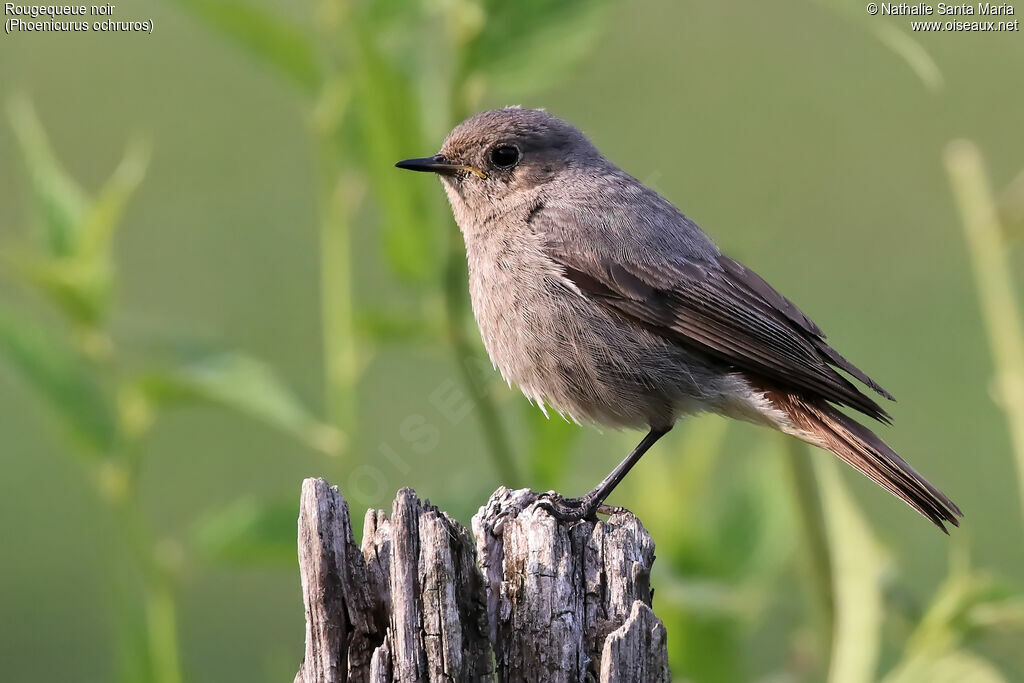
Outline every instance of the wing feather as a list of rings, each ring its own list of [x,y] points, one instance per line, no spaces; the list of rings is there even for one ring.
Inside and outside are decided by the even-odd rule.
[[[688,260],[680,256],[652,256],[652,251],[642,252],[641,257],[597,252],[580,235],[579,225],[565,231],[547,222],[561,218],[556,214],[534,219],[534,225],[543,233],[545,253],[559,265],[581,293],[628,320],[675,342],[700,351],[732,367],[767,379],[774,385],[854,409],[883,422],[890,421],[887,412],[836,370],[844,371],[890,400],[892,396],[827,344],[820,328],[801,310],[750,269],[719,253]]]

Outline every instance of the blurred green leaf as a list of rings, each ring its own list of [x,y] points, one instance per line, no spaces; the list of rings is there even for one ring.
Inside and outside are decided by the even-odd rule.
[[[442,332],[436,322],[428,321],[417,315],[403,315],[375,309],[371,311],[362,311],[357,313],[355,324],[357,332],[364,337],[380,343],[406,343],[416,341],[425,341],[440,339]]]
[[[895,671],[883,679],[883,683],[1003,683],[1007,680],[988,662],[970,653],[962,651],[955,651],[938,658],[915,658],[901,666]]]
[[[117,618],[115,622],[116,630],[114,635],[115,643],[114,651],[116,659],[114,680],[118,683],[151,683],[155,677],[148,647],[146,623],[145,618],[141,611],[141,606],[136,603],[137,598],[126,595],[128,586],[119,586],[115,603]]]
[[[707,544],[713,556],[716,567],[715,573],[720,573],[734,577],[742,576],[748,573],[748,567],[751,563],[763,532],[762,523],[762,515],[765,511],[762,506],[756,491],[749,483],[736,481],[733,486],[721,491],[717,499],[714,511],[714,524],[707,528]]]
[[[426,2],[403,0],[374,0],[370,2],[355,3],[362,16],[364,25],[375,32],[382,33],[393,30],[396,25],[406,25],[413,24],[414,29],[419,22],[419,27],[422,31],[422,22],[426,18],[424,10],[432,3]]]
[[[722,458],[728,423],[723,418],[708,416],[686,421],[680,439],[673,439],[650,454],[656,461],[642,464],[631,477],[643,477],[630,488],[638,499],[632,506],[655,538],[659,538],[655,578],[657,611],[676,638],[672,647],[673,668],[691,680],[727,681],[744,679],[742,656],[745,635],[756,626],[777,592],[776,578],[792,552],[792,523],[782,499],[788,493],[778,485],[780,460],[771,453],[747,453],[735,458]],[[768,441],[766,449],[774,448],[774,442]]]
[[[971,140],[959,139],[947,144],[943,155],[951,186],[961,218],[964,236],[991,355],[994,363],[992,392],[996,402],[1004,413],[1016,463],[1018,480],[1018,500],[1024,513],[1024,319],[1003,226],[999,223],[999,214],[981,151]]]
[[[96,453],[105,454],[112,448],[117,438],[116,420],[112,401],[91,372],[89,365],[74,349],[51,330],[46,329],[30,318],[0,306],[0,349],[10,364],[47,403],[58,417],[70,428],[71,433]]]
[[[886,555],[841,479],[836,460],[817,452],[816,473],[821,487],[828,534],[830,539],[835,603],[835,628],[829,675],[829,683],[869,683],[874,680],[879,657],[884,614],[882,588],[883,576],[887,566]]]
[[[738,471],[731,474],[728,487],[717,484],[713,512],[714,526],[708,531],[707,544],[713,551],[718,575],[732,576],[737,581],[766,581],[778,571],[788,557],[792,548],[792,520],[787,515],[788,492],[779,483],[781,476],[777,446],[779,439],[765,442],[764,452],[751,454],[743,460]]]
[[[437,278],[441,262],[441,227],[449,228],[451,220],[441,215],[437,186],[395,171],[392,163],[412,155],[430,155],[438,142],[427,143],[423,136],[414,93],[409,77],[383,56],[367,35],[353,31],[346,35],[353,42],[349,49],[350,57],[358,65],[353,70],[353,99],[361,104],[340,146],[358,148],[361,158],[371,160],[364,167],[381,217],[384,254],[395,273],[408,283],[423,283]]]
[[[43,291],[60,310],[76,322],[94,327],[108,310],[113,275],[111,241],[127,201],[144,176],[148,158],[148,149],[140,144],[131,145],[109,181],[93,202],[61,168],[54,158],[41,125],[27,100],[17,98],[11,105],[11,120],[22,147],[31,178],[37,211],[41,217],[46,239],[43,253],[7,254],[5,259],[17,274]]]
[[[298,502],[294,497],[279,500],[261,501],[249,498],[240,500],[207,515],[197,525],[193,534],[193,541],[200,554],[206,558],[227,564],[267,564],[294,567],[297,561],[296,549]]]
[[[481,28],[466,46],[464,60],[467,73],[484,78],[488,87],[504,98],[534,92],[562,78],[568,69],[584,56],[601,33],[609,3],[602,0],[525,0],[513,3],[500,0],[488,0],[482,3],[485,19]]]
[[[706,416],[699,419],[692,419],[686,422],[681,447],[663,453],[670,471],[660,476],[664,483],[687,508],[683,513],[683,517],[688,517],[687,512],[693,513],[706,503],[711,489],[711,481],[720,457],[723,453],[723,445],[729,429],[729,423],[717,416]]]
[[[1024,597],[1018,593],[999,600],[995,600],[975,606],[971,611],[970,622],[974,628],[986,630],[997,630],[1002,629],[1020,632],[1024,631]]]
[[[955,554],[949,575],[937,591],[924,615],[908,640],[905,651],[904,666],[911,666],[914,661],[935,660],[953,652],[971,636],[983,631],[1005,630],[1018,631],[1024,629],[1024,601],[1010,586],[983,572],[970,570],[967,564],[967,547]]]
[[[31,254],[16,254],[8,257],[8,263],[21,278],[36,287],[46,295],[50,302],[70,319],[85,326],[95,326],[102,318],[108,307],[113,274],[108,261],[101,259],[90,260],[70,258],[59,260],[42,260]]]
[[[8,110],[11,124],[29,172],[33,197],[43,233],[43,243],[48,255],[54,257],[67,257],[74,253],[78,243],[79,233],[88,203],[87,195],[64,170],[54,156],[45,132],[30,102],[24,97],[16,97],[9,104]]]
[[[229,408],[294,435],[312,447],[329,454],[337,454],[342,446],[342,435],[335,429],[314,418],[271,367],[260,361],[239,352],[225,352],[204,357],[170,370],[148,374],[141,381],[141,389],[157,406],[196,402],[208,402]]]
[[[661,441],[628,476],[619,487],[628,497],[630,508],[659,540],[659,556],[680,574],[705,576],[705,556],[711,554],[705,546],[709,506],[721,491],[712,481],[723,450],[722,446],[728,427],[727,421],[714,415],[689,418]],[[615,440],[622,445],[623,454],[636,443],[632,434],[629,439]]]
[[[149,586],[145,599],[146,623],[148,634],[148,652],[153,674],[151,679],[152,683],[183,683],[177,633],[177,610],[173,589],[163,581]]]
[[[8,256],[8,261],[23,278],[41,289],[62,312],[75,321],[90,326],[96,326],[109,309],[111,290],[114,277],[111,242],[125,205],[143,177],[148,159],[148,149],[140,144],[131,145],[111,178],[95,200],[88,205],[75,232],[77,240],[71,253],[57,258],[40,259],[30,254]]]
[[[78,257],[88,261],[97,260],[106,262],[110,257],[112,239],[121,219],[126,204],[145,176],[150,156],[150,149],[148,145],[140,142],[134,142],[128,146],[119,164],[109,179],[88,208],[83,218],[81,232],[81,244]]]
[[[529,435],[529,443],[527,456],[531,485],[544,489],[556,489],[564,482],[564,475],[569,462],[573,443],[580,436],[581,428],[578,424],[568,422],[549,408],[550,417],[546,417],[536,406],[528,404],[525,406]]]
[[[668,545],[663,547],[671,553],[686,541],[704,521],[703,512],[706,508],[712,486],[711,482],[729,424],[716,416],[703,416],[690,419],[672,432],[644,458],[644,465],[635,469],[621,486],[630,492],[634,511],[650,529],[664,528],[674,530]],[[623,448],[632,447],[630,441],[622,440]],[[665,500],[677,501],[674,505],[664,505]]]
[[[311,38],[299,27],[281,17],[244,0],[171,0],[177,5],[199,19],[208,26],[235,42],[250,53],[276,69],[306,91],[313,92],[320,86],[322,77],[317,55]]]

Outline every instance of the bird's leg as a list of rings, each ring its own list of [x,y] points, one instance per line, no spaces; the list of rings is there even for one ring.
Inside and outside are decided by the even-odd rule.
[[[537,501],[537,505],[547,510],[559,521],[573,521],[585,519],[593,519],[600,508],[604,507],[604,501],[630,470],[655,443],[670,430],[671,426],[666,427],[652,427],[648,433],[623,461],[590,492],[579,498],[566,499],[553,492],[545,493]],[[619,508],[608,508],[617,512]]]

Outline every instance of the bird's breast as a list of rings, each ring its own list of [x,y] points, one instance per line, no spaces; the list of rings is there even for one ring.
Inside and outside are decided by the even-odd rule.
[[[490,359],[508,383],[518,385],[527,397],[542,407],[546,405],[576,420],[635,427],[649,422],[651,411],[643,393],[650,380],[635,373],[657,370],[642,363],[630,365],[635,342],[627,338],[631,331],[618,325],[599,305],[582,297],[558,265],[532,244],[507,244],[501,239],[469,249],[470,290],[474,314]]]
[[[629,322],[582,294],[568,278],[562,266],[547,256],[532,234],[511,235],[494,232],[485,238],[467,236],[471,297],[475,316],[489,357],[507,382],[517,384],[529,399],[548,405],[578,421],[595,422],[613,426],[669,425],[678,415],[714,408],[729,390],[727,373],[685,348]]]

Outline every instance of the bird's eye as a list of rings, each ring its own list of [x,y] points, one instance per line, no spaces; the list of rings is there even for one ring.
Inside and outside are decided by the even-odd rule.
[[[503,145],[493,148],[490,154],[490,160],[497,168],[507,169],[516,165],[521,160],[521,153],[517,147],[510,145]]]

